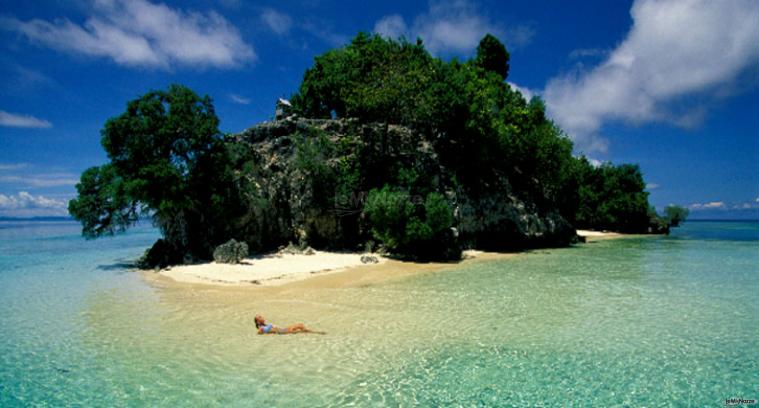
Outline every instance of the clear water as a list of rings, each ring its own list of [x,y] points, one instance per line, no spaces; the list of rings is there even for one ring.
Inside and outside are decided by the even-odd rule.
[[[147,281],[124,266],[158,237],[153,229],[142,226],[121,237],[94,241],[81,240],[76,223],[1,222],[0,233],[0,406],[331,406],[409,406],[717,406],[732,397],[759,399],[759,223],[689,222],[669,237],[632,238],[592,243],[575,248],[537,251],[506,260],[468,263],[442,271],[384,283],[353,286],[304,284],[270,289],[193,287]],[[256,336],[251,317],[259,311],[278,324],[301,321],[330,333],[326,336]]]

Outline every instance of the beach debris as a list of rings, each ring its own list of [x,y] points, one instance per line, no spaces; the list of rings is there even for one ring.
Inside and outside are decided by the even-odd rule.
[[[360,259],[363,264],[375,264],[379,263],[379,259],[375,256],[371,255],[362,255]]]
[[[248,256],[248,245],[244,242],[239,242],[233,239],[230,240],[216,248],[213,253],[214,261],[218,263],[235,264],[239,263]]]
[[[313,255],[315,254],[315,250],[312,248],[311,247],[307,247],[304,251],[303,254],[308,255]]]

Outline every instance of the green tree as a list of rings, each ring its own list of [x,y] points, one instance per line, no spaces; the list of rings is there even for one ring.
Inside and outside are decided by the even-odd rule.
[[[573,177],[577,187],[578,205],[574,216],[568,214],[566,219],[574,219],[576,227],[604,230],[610,230],[635,233],[648,233],[649,228],[659,230],[651,223],[655,221],[650,216],[648,194],[645,190],[645,184],[640,168],[636,165],[624,164],[615,166],[610,163],[604,163],[595,168],[585,157],[581,157],[574,162]]]
[[[433,83],[439,80],[442,62],[432,58],[422,45],[386,39],[378,35],[359,33],[347,46],[333,50],[315,58],[314,66],[307,70],[298,92],[291,99],[297,113],[311,118],[348,117],[369,121],[408,125],[424,123],[434,116],[430,110],[435,101],[432,93]]]
[[[476,64],[487,71],[496,73],[500,76],[501,80],[505,80],[508,76],[509,70],[509,62],[510,56],[504,45],[495,37],[488,33],[486,36],[482,38],[477,48],[476,60]]]
[[[153,91],[128,103],[126,112],[107,121],[102,131],[102,144],[110,160],[108,164],[86,170],[77,186],[78,196],[69,203],[69,214],[82,222],[84,236],[91,238],[122,231],[134,223],[140,215],[149,215],[162,232],[166,246],[172,253],[169,258],[176,261],[186,256],[209,259],[215,245],[230,239],[233,216],[239,211],[222,135],[218,129],[218,121],[210,98],[199,96],[189,89],[179,85],[171,85],[167,91]]]
[[[677,227],[686,220],[689,214],[689,209],[676,205],[670,205],[664,208],[665,219],[671,227]]]

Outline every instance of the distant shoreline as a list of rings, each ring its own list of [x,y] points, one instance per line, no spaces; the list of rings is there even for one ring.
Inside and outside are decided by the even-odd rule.
[[[0,216],[0,221],[36,221],[40,222],[51,221],[76,221],[75,219],[69,216],[50,216],[28,217],[14,217]]]

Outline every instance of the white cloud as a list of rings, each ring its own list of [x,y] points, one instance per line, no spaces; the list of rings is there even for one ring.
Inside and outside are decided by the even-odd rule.
[[[636,0],[631,10],[633,25],[627,36],[600,65],[587,72],[579,72],[555,78],[548,82],[544,95],[549,113],[574,139],[581,150],[592,151],[605,151],[608,143],[599,133],[604,123],[611,120],[619,120],[631,123],[665,122],[686,127],[698,125],[707,113],[704,104],[716,98],[728,96],[735,88],[735,82],[741,75],[759,67],[759,2],[752,0]],[[686,98],[697,107],[685,110],[677,105]]]
[[[689,207],[694,210],[720,209],[725,209],[726,207],[725,203],[721,201],[712,201],[714,202],[699,203],[695,203],[690,205]]]
[[[756,203],[759,203],[759,198],[758,196],[755,200]]]
[[[422,39],[427,49],[434,54],[445,54],[449,53],[470,54],[475,50],[479,42],[486,34],[490,33],[500,38],[510,48],[521,46],[529,42],[535,32],[530,26],[515,26],[508,30],[503,29],[484,14],[471,2],[464,0],[445,0],[430,2],[428,11],[415,18],[413,24],[409,27],[401,15],[387,15],[375,23],[374,32],[393,39],[403,36],[412,41],[418,37]]]
[[[514,83],[507,81],[507,84],[513,89],[519,91],[528,102],[532,99],[533,96],[537,95],[537,92],[525,87],[522,87]]]
[[[22,191],[15,195],[8,195],[0,194],[0,215],[9,216],[29,216],[52,215],[67,215],[66,209],[67,205],[65,201],[47,197],[40,195],[33,195],[25,191]]]
[[[81,26],[66,19],[51,22],[39,19],[24,21],[13,18],[0,18],[0,28],[21,33],[31,41],[58,50],[90,56],[110,58],[120,65],[156,67],[167,69],[175,65],[225,68],[238,66],[247,61],[254,60],[256,56],[251,46],[245,43],[236,28],[214,10],[207,13],[186,12],[144,0],[96,0],[93,5],[94,13]]]
[[[654,183],[647,183],[645,187],[646,189],[651,190],[658,189],[660,186],[658,184]]]
[[[0,110],[0,126],[27,128],[51,128],[52,124],[46,120],[40,119],[33,116],[21,114],[12,113]]]
[[[288,33],[292,26],[292,20],[290,16],[284,13],[279,12],[273,9],[265,9],[261,16],[262,21],[274,32],[280,35]]]
[[[20,185],[26,187],[40,188],[41,187],[72,186],[76,185],[80,180],[73,175],[68,173],[49,173],[51,174],[31,175],[6,175],[0,176],[0,183],[16,185]]]
[[[15,170],[24,168],[28,167],[28,163],[0,163],[0,171]]]
[[[37,90],[44,87],[57,86],[56,82],[51,78],[39,71],[21,66],[21,65],[12,64],[5,69],[0,68],[0,75],[4,75],[4,80],[2,86],[14,93],[25,93]]]
[[[388,15],[376,22],[373,31],[385,37],[396,39],[400,37],[408,35],[408,28],[402,16],[398,15]]]
[[[229,97],[232,101],[238,104],[247,105],[252,101],[248,98],[235,94],[230,94]]]

